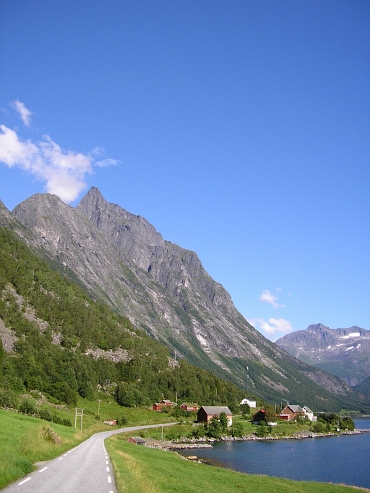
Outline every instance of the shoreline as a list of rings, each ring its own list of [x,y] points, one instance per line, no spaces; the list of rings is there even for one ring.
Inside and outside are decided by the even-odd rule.
[[[162,442],[158,440],[148,440],[146,445],[147,447],[156,448],[169,451],[181,451],[197,449],[213,448],[212,444],[216,443],[227,442],[260,441],[293,440],[299,440],[309,438],[315,438],[336,437],[350,435],[359,435],[363,433],[370,432],[370,429],[356,429],[351,431],[320,433],[316,433],[308,431],[297,432],[290,436],[274,436],[258,437],[253,434],[246,435],[242,437],[221,436],[220,439],[207,438],[187,440],[187,439],[168,441]]]

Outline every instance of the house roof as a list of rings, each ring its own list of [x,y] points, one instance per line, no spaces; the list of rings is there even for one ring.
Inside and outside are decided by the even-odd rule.
[[[227,406],[202,406],[201,410],[202,409],[209,415],[219,415],[223,412],[224,412],[228,415],[233,415]]]
[[[134,437],[130,437],[130,440],[135,442],[137,444],[142,443],[146,443],[146,440],[145,439],[141,437],[136,436]]]
[[[309,408],[306,406],[304,406],[303,409],[305,411],[308,413],[313,413],[313,411]]]
[[[298,405],[288,405],[285,407],[289,407],[293,413],[301,413],[305,411]]]

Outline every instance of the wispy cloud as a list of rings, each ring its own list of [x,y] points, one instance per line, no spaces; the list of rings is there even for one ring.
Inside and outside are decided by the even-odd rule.
[[[259,301],[261,301],[267,303],[271,305],[275,308],[285,308],[285,305],[279,304],[278,302],[278,298],[268,290],[264,290],[259,297]]]
[[[262,319],[255,319],[250,321],[251,324],[264,333],[265,333],[268,338],[273,337],[274,340],[285,334],[289,333],[293,331],[293,327],[289,321],[281,318],[280,319],[270,318],[267,322]]]
[[[49,193],[56,194],[66,203],[73,202],[86,187],[86,177],[93,172],[93,166],[105,166],[116,165],[118,161],[110,159],[94,162],[94,151],[90,154],[86,154],[64,150],[48,136],[44,136],[41,141],[22,140],[14,130],[8,128],[4,125],[0,125],[0,161],[10,167],[18,167],[28,172],[39,180],[45,182],[45,190]]]
[[[17,100],[10,103],[13,108],[17,111],[24,125],[29,126],[30,126],[32,112],[25,107],[24,103],[23,103],[18,100]]]
[[[94,163],[94,165],[100,167],[115,166],[120,163],[118,162],[120,161],[113,159],[110,158],[100,161]]]

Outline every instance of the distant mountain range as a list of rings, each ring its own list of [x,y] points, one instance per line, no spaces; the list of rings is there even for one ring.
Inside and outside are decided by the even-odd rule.
[[[181,358],[231,381],[249,393],[271,402],[289,401],[306,404],[315,409],[325,409],[343,407],[357,409],[368,402],[344,382],[336,377],[296,359],[267,339],[250,325],[235,307],[228,292],[205,271],[196,253],[165,240],[143,217],[132,214],[119,206],[106,201],[97,188],[93,187],[75,208],[65,204],[55,195],[37,194],[22,202],[10,213],[0,201],[0,224],[14,231],[31,249],[56,269],[77,282],[95,299],[104,301],[117,312],[128,317],[134,325],[169,347],[174,357]]]
[[[293,356],[309,364],[320,368],[343,379],[347,384],[354,387],[365,381],[370,375],[370,331],[356,326],[345,328],[332,329],[320,323],[311,325],[305,330],[297,331],[286,335],[276,341],[277,345],[288,352]]]

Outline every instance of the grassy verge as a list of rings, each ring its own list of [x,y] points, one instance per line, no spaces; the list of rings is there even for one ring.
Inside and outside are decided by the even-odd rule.
[[[6,411],[0,409],[0,420],[1,424],[0,431],[0,488],[32,471],[36,462],[41,461],[48,460],[57,456],[81,442],[87,436],[77,431],[73,428],[50,423],[36,418]]]
[[[115,435],[105,441],[115,470],[116,483],[119,493],[152,493],[175,492],[202,493],[206,491],[216,491],[220,493],[238,493],[242,492],[261,493],[288,493],[353,493],[355,488],[316,482],[302,482],[264,476],[248,475],[229,470],[192,462],[174,453],[157,450],[131,444],[126,441],[126,437]]]
[[[61,418],[67,418],[72,422],[73,427],[64,426],[46,421],[35,417],[0,409],[0,489],[12,482],[22,477],[35,469],[35,463],[52,459],[80,443],[93,434],[102,431],[112,430],[112,427],[102,422],[107,419],[115,419],[125,415],[127,419],[127,426],[143,425],[174,421],[174,419],[166,415],[145,409],[134,408],[136,409],[123,408],[112,400],[104,399],[100,402],[80,399],[77,406],[84,410],[82,426],[82,432],[80,428],[80,417],[77,421],[77,429],[74,428],[74,423],[75,410],[61,405],[59,409],[44,403],[40,407],[50,409]],[[100,418],[97,417],[98,407],[99,406]]]

